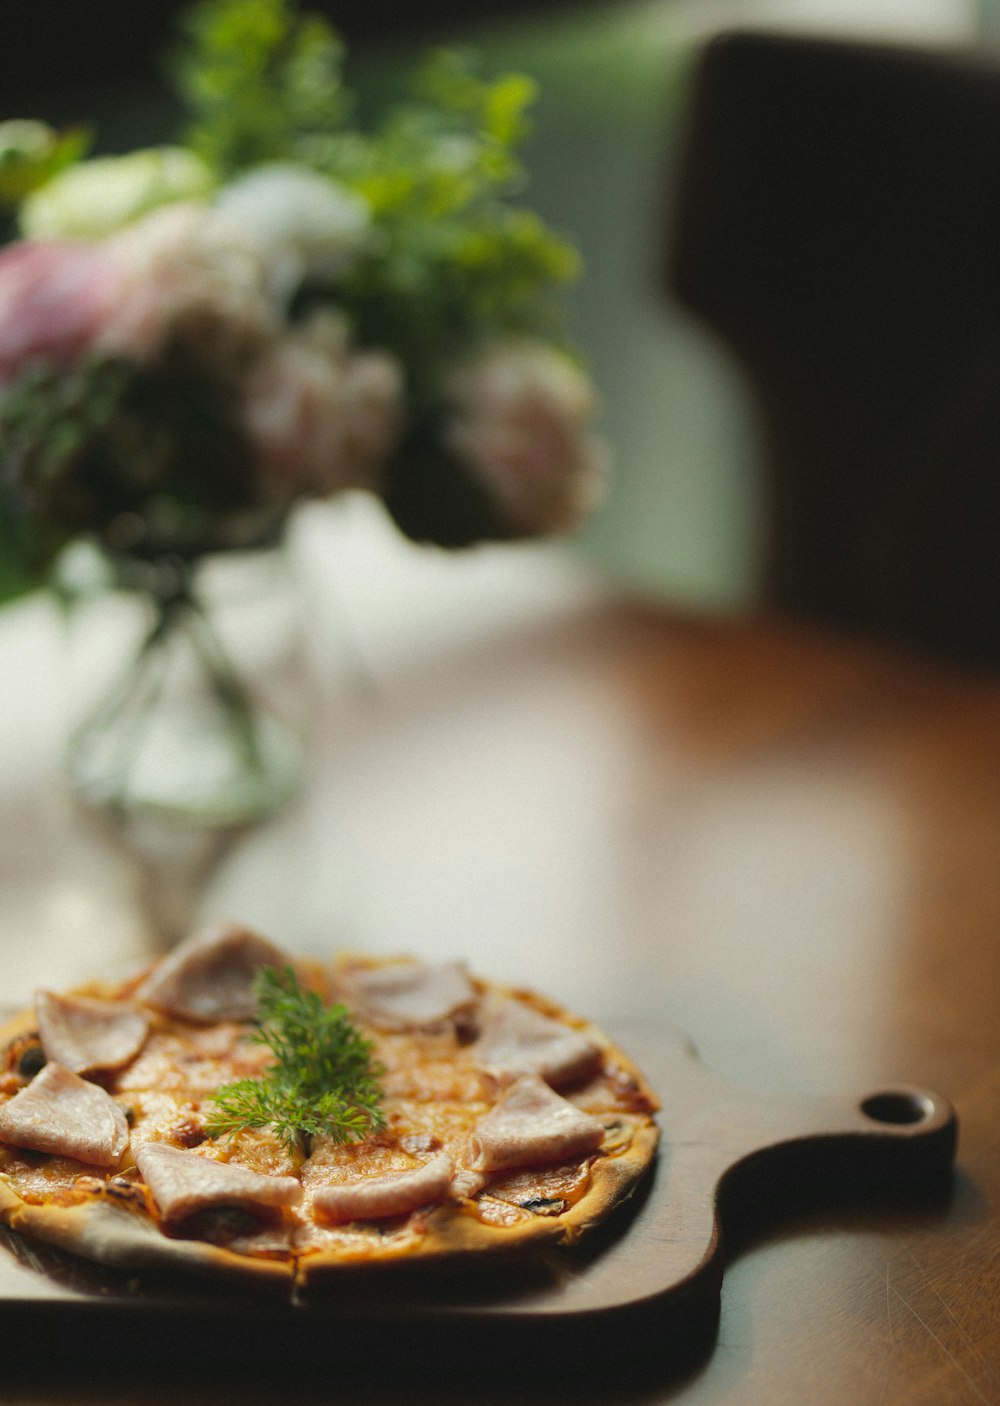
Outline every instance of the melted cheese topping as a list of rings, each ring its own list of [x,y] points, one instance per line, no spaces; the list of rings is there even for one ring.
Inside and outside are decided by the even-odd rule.
[[[269,1051],[246,1040],[247,1026],[234,1022],[225,1022],[215,1027],[203,1028],[162,1016],[137,1058],[110,1081],[114,1091],[151,1090],[174,1092],[185,1097],[209,1098],[222,1084],[241,1078],[258,1076],[270,1059]]]

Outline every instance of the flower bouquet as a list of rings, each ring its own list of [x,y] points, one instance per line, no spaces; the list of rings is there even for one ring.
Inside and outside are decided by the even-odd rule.
[[[156,607],[135,667],[91,726],[86,765],[92,797],[113,803],[125,796],[131,763],[121,743],[122,727],[133,744],[156,653],[177,628],[198,624],[198,652],[263,783],[242,805],[265,810],[279,798],[237,678],[199,617],[198,575],[206,558],[279,542],[295,505],[353,489],[375,494],[407,537],[449,548],[561,530],[574,522],[601,485],[605,449],[592,430],[593,395],[587,377],[558,339],[557,290],[576,270],[576,253],[512,198],[523,178],[515,151],[524,134],[533,84],[517,74],[486,81],[465,56],[434,53],[416,73],[412,91],[365,131],[343,80],[343,45],[324,19],[295,11],[290,0],[204,0],[184,20],[172,71],[187,121],[176,144],[111,156],[87,156],[88,135],[27,120],[0,122],[0,196],[13,236],[0,253],[0,600],[44,583],[67,546],[84,539],[99,551],[118,584],[140,593]]]

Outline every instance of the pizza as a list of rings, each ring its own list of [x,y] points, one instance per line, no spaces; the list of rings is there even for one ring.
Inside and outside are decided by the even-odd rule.
[[[237,924],[223,924],[198,933],[128,980],[61,994],[44,989],[0,1034],[0,1219],[15,1231],[100,1263],[132,1269],[159,1266],[291,1280],[302,1287],[364,1266],[448,1262],[566,1242],[605,1219],[635,1188],[655,1157],[657,1100],[638,1069],[600,1029],[535,993],[478,979],[464,963],[342,954],[328,964],[293,958],[265,937]]]

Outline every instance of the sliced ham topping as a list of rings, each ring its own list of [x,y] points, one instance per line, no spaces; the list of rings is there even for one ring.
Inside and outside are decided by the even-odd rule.
[[[263,965],[283,969],[292,960],[281,949],[247,928],[237,925],[220,925],[208,929],[184,941],[169,955],[158,962],[137,993],[138,999],[171,1015],[195,1021],[250,1020],[256,1008],[253,987],[255,975]]]
[[[129,1130],[123,1111],[102,1087],[89,1082],[57,1063],[47,1063],[33,1081],[0,1108],[0,1139],[15,1146],[72,1158],[92,1165],[113,1166],[119,1161],[129,1142]]]
[[[447,1153],[440,1153],[421,1166],[399,1173],[367,1178],[359,1181],[321,1186],[314,1194],[314,1206],[323,1218],[340,1223],[347,1221],[377,1219],[406,1214],[418,1208],[439,1202],[449,1194],[454,1167]]]
[[[579,1030],[566,1026],[521,1001],[511,998],[499,998],[484,1010],[480,1036],[470,1050],[478,1063],[500,1074],[536,1074],[555,1088],[575,1082],[594,1071],[601,1058],[601,1049]]]
[[[136,1151],[135,1157],[138,1170],[151,1191],[164,1221],[177,1222],[206,1209],[234,1206],[256,1212],[274,1213],[297,1202],[301,1196],[301,1185],[295,1177],[266,1175],[233,1163],[226,1163],[160,1142],[147,1142]]]
[[[456,1199],[470,1199],[483,1189],[486,1183],[486,1178],[482,1173],[465,1168],[460,1168],[452,1178],[450,1193]]]
[[[490,1112],[478,1122],[469,1140],[469,1167],[479,1171],[494,1171],[533,1166],[540,1166],[578,1159],[596,1151],[604,1136],[603,1124],[557,1094],[536,1074],[523,1075],[511,1085]]]
[[[378,1028],[389,1030],[403,1030],[433,1027],[472,1009],[477,1001],[477,993],[463,963],[457,962],[430,964],[414,961],[406,961],[370,968],[359,968],[350,972],[346,980],[349,1001],[360,1015]]]
[[[80,996],[62,996],[41,989],[35,995],[34,1008],[42,1048],[47,1060],[55,1062],[76,1073],[120,1068],[136,1055],[144,1042],[149,1028],[148,1018],[128,1003],[99,1000]]]

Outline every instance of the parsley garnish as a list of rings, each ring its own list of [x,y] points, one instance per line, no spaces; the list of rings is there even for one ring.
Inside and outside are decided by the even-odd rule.
[[[259,1078],[246,1078],[222,1086],[212,1100],[215,1109],[205,1127],[208,1136],[231,1136],[244,1128],[271,1126],[287,1148],[306,1151],[309,1139],[321,1132],[338,1142],[356,1141],[384,1126],[378,1077],[383,1069],[373,1061],[373,1045],[354,1027],[344,1004],[326,1006],[316,992],[303,989],[290,965],[280,971],[266,966],[256,975],[255,992],[258,1001],[257,1030],[247,1038],[271,1049],[275,1060]]]

